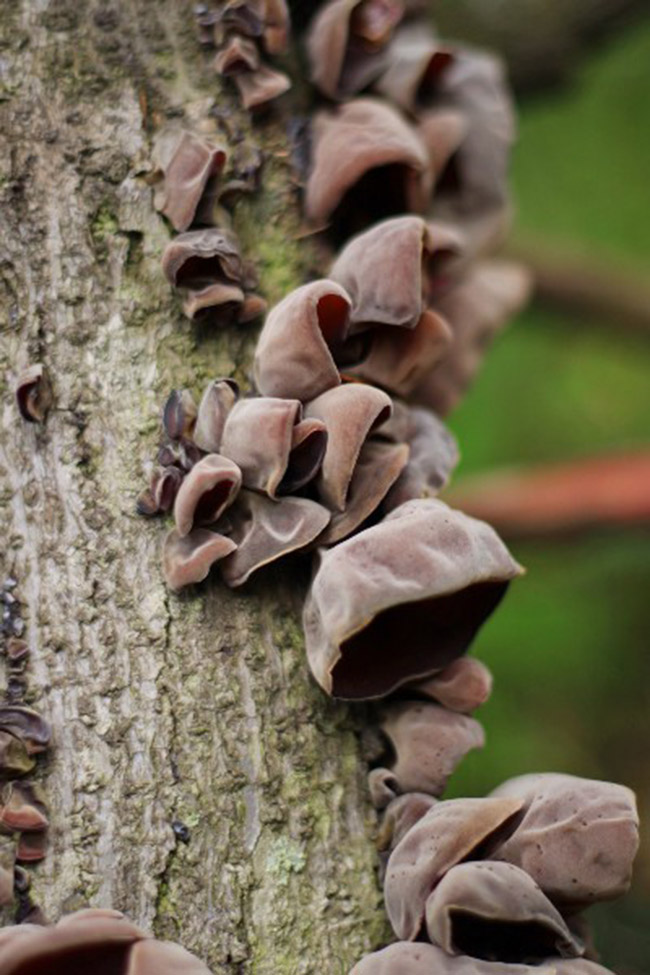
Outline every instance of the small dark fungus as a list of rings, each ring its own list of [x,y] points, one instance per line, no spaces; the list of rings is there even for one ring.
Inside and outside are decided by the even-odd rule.
[[[463,862],[447,872],[426,901],[426,925],[430,940],[452,955],[465,955],[490,961],[535,964],[554,956],[573,958],[583,953],[583,945],[571,933],[560,913],[526,872],[510,864],[489,862]]]
[[[330,514],[323,506],[305,498],[287,497],[274,501],[256,492],[242,489],[235,505],[229,513],[231,524],[230,536],[237,545],[237,550],[222,563],[222,574],[227,584],[232,587],[242,585],[252,573],[287,554],[305,548],[322,532],[329,520]]]
[[[435,300],[435,308],[451,326],[452,340],[447,353],[440,362],[419,384],[411,396],[414,401],[430,407],[443,417],[455,408],[477,374],[485,354],[495,336],[526,302],[530,291],[530,275],[523,267],[509,262],[492,260],[479,262],[459,285]]]
[[[9,839],[0,835],[0,909],[12,905],[14,898],[15,845],[13,838]]]
[[[218,18],[221,22],[221,29],[216,32],[216,41],[222,43],[226,33],[231,31],[242,34],[248,37],[261,38],[264,28],[265,13],[264,8],[264,0],[226,0],[221,5]]]
[[[322,7],[315,17],[310,28],[307,42],[313,82],[319,90],[333,99],[346,98],[361,91],[374,81],[386,67],[387,59],[386,48],[403,11],[400,0],[332,0]]]
[[[402,413],[400,425],[403,429],[400,439],[405,441],[410,449],[408,464],[387,496],[384,508],[389,511],[409,500],[436,496],[448,482],[452,472],[459,460],[457,441],[441,420],[429,410],[406,407],[400,403],[398,408]],[[390,432],[390,423],[378,432],[385,437]]]
[[[7,782],[0,790],[0,828],[12,832],[38,832],[47,829],[48,821],[45,803],[38,786],[21,782]]]
[[[53,403],[53,395],[52,388],[46,369],[40,364],[35,364],[28,367],[20,373],[16,387],[16,399],[19,410],[23,418],[29,422],[40,423],[44,421],[49,410]]]
[[[393,797],[385,809],[377,841],[377,847],[380,852],[392,851],[411,828],[437,804],[438,800],[431,795],[420,793],[410,793],[405,795]]]
[[[492,796],[522,799],[525,809],[523,819],[513,834],[493,855],[493,859],[503,860],[524,869],[556,905],[564,910],[575,911],[598,901],[613,899],[626,892],[631,882],[632,866],[639,844],[638,830],[639,822],[634,793],[624,786],[561,774],[550,773],[525,775],[508,781],[493,791]]]
[[[305,208],[307,220],[319,230],[335,219],[343,236],[359,232],[382,218],[405,212],[423,213],[427,206],[431,187],[430,165],[427,151],[413,127],[394,109],[379,100],[366,98],[354,100],[331,111],[323,110],[316,114],[312,128],[312,164],[305,192]]]
[[[427,793],[439,797],[445,789],[449,778],[462,759],[473,749],[482,748],[485,742],[483,727],[474,719],[429,702],[400,701],[386,705],[381,712],[381,728],[390,745],[390,755],[388,761],[384,763],[391,774],[395,795],[413,792]]]
[[[177,530],[180,536],[187,535],[193,528],[213,524],[235,499],[242,482],[241,472],[236,464],[228,458],[219,454],[209,454],[196,464],[188,474],[179,488],[174,506],[174,516]]]
[[[391,398],[385,393],[366,384],[350,383],[328,390],[309,402],[305,408],[305,417],[318,419],[324,423],[328,432],[327,446],[321,469],[316,481],[320,499],[329,508],[336,511],[345,511],[349,489],[356,464],[362,447],[372,432],[390,417],[392,410]]]
[[[155,207],[168,218],[176,231],[186,231],[193,223],[199,204],[209,182],[217,178],[226,166],[227,154],[223,147],[212,144],[188,131],[164,132],[158,140],[156,159],[159,169],[165,176],[157,188],[154,199]]]
[[[232,233],[216,227],[186,232],[173,238],[167,246],[162,259],[163,270],[170,283],[176,287],[197,290],[214,283],[228,283],[241,284],[243,277],[243,266],[238,241]]]
[[[37,712],[30,708],[14,705],[1,705],[0,710],[0,730],[11,734],[20,739],[24,744],[29,755],[37,754],[47,749],[51,739],[51,728],[48,722]]]
[[[34,757],[29,753],[22,739],[4,730],[0,730],[0,777],[8,777],[27,774],[33,769],[36,763]]]
[[[30,649],[25,640],[14,637],[12,637],[7,641],[6,648],[6,652],[10,665],[15,664],[21,664],[25,662],[30,653]]]
[[[293,441],[293,432],[302,415],[302,407],[300,401],[293,399],[283,399],[272,397],[256,397],[241,400],[233,406],[225,422],[221,446],[221,452],[235,462],[242,472],[242,484],[247,488],[264,492],[274,499],[288,467]]]
[[[409,685],[413,690],[424,696],[432,698],[448,709],[462,713],[470,713],[486,702],[491,693],[493,681],[492,674],[482,662],[475,657],[465,656],[454,661],[445,669],[423,681]]]
[[[239,34],[232,34],[217,53],[213,62],[215,71],[220,75],[226,76],[235,74],[242,71],[254,71],[260,66],[260,54],[254,41]]]
[[[156,468],[151,477],[149,488],[138,497],[137,506],[139,513],[149,516],[169,512],[173,509],[176,497],[184,478],[184,473],[178,466],[170,466]]]
[[[197,414],[197,408],[191,393],[186,389],[171,391],[163,407],[162,420],[164,431],[171,440],[179,440],[183,437],[191,434]]]
[[[257,345],[253,370],[257,387],[263,395],[298,399],[305,402],[340,384],[339,372],[332,355],[332,348],[346,340],[349,321],[350,300],[343,288],[331,281],[321,280],[303,286],[293,291],[269,312]]]
[[[369,440],[361,447],[347,491],[344,511],[334,511],[329,524],[317,541],[318,545],[329,546],[341,541],[361,526],[377,509],[407,464],[410,449],[404,444],[390,444]]]
[[[308,659],[315,678],[327,693],[346,699],[370,699],[384,696],[403,684],[439,671],[464,653],[477,631],[503,597],[510,581],[523,571],[490,526],[448,508],[439,500],[408,501],[380,522],[323,553],[306,602],[303,618]]]
[[[193,440],[200,449],[212,453],[218,453],[220,449],[224,426],[228,415],[239,397],[239,386],[234,380],[227,378],[223,379],[219,378],[212,381],[205,389],[198,410],[197,418],[193,433]]]
[[[290,78],[285,74],[262,63],[255,71],[239,72],[234,75],[233,79],[238,89],[244,108],[248,110],[258,109],[284,94],[291,86]]]
[[[524,804],[522,800],[513,798],[464,798],[439,802],[408,831],[394,849],[388,862],[384,888],[387,913],[396,935],[404,940],[416,940],[424,923],[426,903],[431,893],[449,870],[458,864],[497,843],[515,827]]]
[[[236,545],[231,539],[206,529],[198,528],[183,537],[174,529],[166,537],[163,550],[163,569],[166,582],[170,588],[177,590],[187,585],[203,581],[207,576],[213,564],[234,552]]]
[[[38,832],[21,832],[18,841],[16,851],[16,860],[20,863],[32,863],[39,862],[44,859],[47,853],[48,845],[48,839],[45,831]]]
[[[3,975],[47,975],[65,971],[66,975],[80,975],[89,971],[96,971],[106,975],[210,975],[209,971],[200,961],[178,946],[167,942],[157,942],[116,911],[93,909],[66,916],[56,926],[41,926],[30,922],[0,930],[0,945],[3,961]]]

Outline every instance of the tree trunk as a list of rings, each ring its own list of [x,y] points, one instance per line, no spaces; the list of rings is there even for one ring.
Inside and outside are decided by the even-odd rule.
[[[161,937],[178,940],[205,960],[216,973],[342,973],[385,933],[371,843],[374,823],[366,797],[357,719],[350,709],[328,701],[309,679],[303,651],[300,614],[309,564],[287,571],[284,567],[233,593],[213,579],[186,595],[169,595],[158,566],[164,526],[134,514],[146,461],[156,453],[160,403],[171,386],[199,390],[212,376],[233,374],[245,384],[256,328],[211,331],[187,323],[158,266],[169,231],[154,210],[148,182],[151,131],[167,117],[200,119],[216,100],[231,129],[258,143],[268,155],[260,194],[237,207],[235,229],[261,272],[262,289],[271,303],[300,282],[310,252],[295,242],[299,216],[287,160],[284,123],[277,119],[253,130],[229,91],[221,93],[194,36],[192,3],[186,0],[4,0],[0,5],[0,128],[8,145],[0,155],[3,214],[0,230],[3,401],[0,451],[5,574],[16,576],[31,652],[29,699],[53,725],[54,741],[50,761],[39,770],[51,807],[51,849],[33,873],[33,896],[51,919],[80,906],[114,906]],[[12,395],[18,370],[35,360],[47,365],[55,390],[55,405],[42,427],[21,420]],[[173,820],[190,828],[189,844],[175,836]]]

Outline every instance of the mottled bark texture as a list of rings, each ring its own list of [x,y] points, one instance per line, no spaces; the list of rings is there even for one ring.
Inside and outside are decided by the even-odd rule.
[[[154,210],[146,179],[152,130],[166,118],[203,117],[214,102],[229,113],[229,131],[257,140],[267,154],[262,192],[237,207],[234,226],[261,271],[262,289],[271,302],[300,282],[310,250],[294,240],[300,223],[287,158],[285,121],[276,117],[252,131],[229,90],[221,93],[194,38],[192,3],[184,0],[1,0],[0,131],[5,144],[0,153],[0,307],[2,322],[2,423],[0,448],[3,572],[17,576],[31,649],[30,700],[54,725],[53,757],[39,770],[52,808],[51,852],[34,873],[34,895],[51,919],[86,904],[117,907],[160,936],[176,939],[207,961],[217,973],[342,973],[381,937],[384,924],[374,870],[371,820],[354,714],[328,701],[308,677],[299,618],[308,568],[280,569],[235,593],[212,580],[187,596],[166,592],[158,565],[164,526],[135,516],[134,499],[143,485],[143,466],[157,446],[159,404],[169,387],[187,385],[197,393],[209,378],[232,372],[246,383],[256,328],[247,327],[215,333],[186,321],[158,266],[169,231]],[[33,360],[45,363],[52,377],[57,403],[42,428],[20,420],[12,390],[18,371]],[[190,827],[189,845],[175,838],[174,819]]]

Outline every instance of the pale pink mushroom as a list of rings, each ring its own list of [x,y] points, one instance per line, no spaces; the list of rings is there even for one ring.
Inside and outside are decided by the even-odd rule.
[[[194,528],[214,524],[226,508],[231,505],[238,493],[242,480],[241,471],[233,461],[219,454],[209,454],[197,463],[186,476],[177,493],[174,508],[174,516],[177,530],[180,536],[186,535]]]
[[[157,209],[167,217],[176,231],[186,231],[191,225],[209,181],[218,177],[225,167],[227,156],[225,149],[187,131],[173,131],[160,134],[156,154],[159,169],[163,174],[163,180],[156,191],[154,202]]]
[[[203,581],[207,576],[212,565],[234,552],[237,546],[230,538],[204,528],[195,528],[183,537],[174,528],[166,537],[163,549],[163,572],[168,586],[176,591],[185,586]]]
[[[218,453],[220,448],[226,419],[239,397],[239,386],[233,379],[216,379],[207,386],[200,403],[192,436],[194,442],[200,449],[210,453]]]
[[[491,693],[493,681],[492,675],[486,666],[475,657],[465,656],[454,661],[445,669],[423,681],[413,683],[409,687],[420,694],[438,701],[443,707],[462,713],[470,713],[486,702]]]

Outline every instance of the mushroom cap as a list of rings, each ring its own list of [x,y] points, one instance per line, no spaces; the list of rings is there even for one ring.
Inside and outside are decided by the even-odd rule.
[[[256,397],[241,400],[233,406],[226,419],[221,444],[221,452],[235,463],[241,471],[243,485],[247,488],[263,492],[274,498],[287,469],[293,444],[293,430],[302,417],[302,407],[299,400],[270,397]]]
[[[190,584],[201,582],[206,578],[212,565],[235,551],[236,545],[231,539],[212,531],[201,528],[197,528],[182,537],[175,528],[166,536],[163,549],[163,571],[168,586],[176,590]]]
[[[352,969],[350,975],[612,975],[600,966],[580,959],[551,959],[540,965],[533,966],[500,962],[490,962],[465,956],[450,956],[437,946],[424,943],[398,942],[382,950],[366,956]]]
[[[384,763],[390,772],[390,784],[395,795],[413,792],[426,793],[438,797],[444,792],[449,778],[459,763],[471,749],[484,747],[485,737],[482,726],[474,719],[429,702],[400,701],[388,704],[382,708],[380,727],[392,747],[393,756],[389,762]]]
[[[522,800],[513,798],[464,798],[439,802],[408,831],[394,849],[388,862],[384,887],[386,909],[395,933],[403,940],[415,940],[419,934],[424,920],[426,903],[431,893],[449,870],[471,856],[476,857],[477,852],[499,842],[503,835],[511,832],[524,805]]]
[[[426,925],[430,940],[452,955],[467,955],[483,959],[510,962],[535,963],[554,956],[572,958],[583,954],[584,946],[571,933],[560,913],[526,872],[510,864],[487,862],[464,862],[450,869],[429,896],[426,906]]]
[[[215,523],[226,508],[230,506],[235,499],[242,483],[242,475],[240,469],[231,459],[220,454],[209,454],[192,467],[178,490],[174,506],[174,516],[177,530],[180,536],[188,535],[193,528]]]
[[[402,505],[381,522],[321,554],[321,563],[312,582],[303,617],[309,665],[317,681],[326,692],[346,699],[368,699],[384,696],[399,686],[440,670],[465,651],[481,624],[500,601],[510,580],[523,572],[490,526],[448,508],[442,501],[426,499]]]
[[[305,402],[340,384],[339,372],[330,349],[347,337],[350,303],[349,297],[341,286],[329,280],[319,280],[294,290],[269,312],[257,344],[254,363],[254,374],[257,387],[263,395],[298,399]]]
[[[616,898],[626,892],[631,882],[633,861],[638,848],[638,817],[635,795],[631,790],[621,785],[554,773],[523,775],[505,782],[493,792],[492,796],[521,798],[526,811],[514,834],[494,853],[494,857],[525,869],[551,900],[563,909],[575,911],[594,902]]]
[[[239,34],[232,34],[227,38],[226,42],[218,51],[213,62],[214,71],[221,75],[229,75],[246,70],[251,71],[257,69],[260,64],[260,56],[259,51],[254,41]]]
[[[350,483],[362,447],[370,434],[390,417],[392,410],[392,401],[386,393],[365,384],[349,383],[330,389],[308,403],[305,408],[305,416],[321,420],[328,430],[328,441],[320,473],[317,478],[319,497],[326,506],[337,511],[345,510]]]
[[[401,403],[398,408],[404,413],[399,424],[404,426],[402,439],[408,443],[410,450],[408,463],[386,498],[385,510],[389,511],[410,500],[436,496],[446,485],[459,459],[458,445],[454,437],[441,420],[429,410],[405,407]],[[379,431],[383,436],[390,435],[391,427],[390,423]]]
[[[129,963],[125,975],[210,975],[209,970],[200,960],[179,945],[173,943],[156,941],[152,939],[146,939],[135,943],[129,952]]]
[[[388,65],[375,87],[382,96],[403,109],[414,113],[421,108],[420,95],[431,88],[437,89],[443,77],[450,69],[456,54],[455,49],[439,39],[421,22],[406,24],[397,31],[391,46]]]
[[[231,588],[244,584],[251,574],[266,565],[292,552],[305,548],[322,532],[329,520],[329,512],[320,504],[304,498],[286,497],[274,501],[263,495],[242,488],[235,505],[229,512],[230,529],[228,534],[238,547],[221,567],[224,580]]]
[[[196,291],[190,290],[183,304],[183,313],[191,320],[205,319],[209,316],[214,318],[216,324],[231,324],[233,320],[238,319],[238,312],[244,300],[244,293],[240,286],[218,282]]]
[[[308,220],[318,228],[326,226],[347,192],[367,173],[380,167],[395,165],[404,166],[407,176],[403,189],[406,206],[399,208],[424,213],[430,188],[430,168],[428,155],[415,130],[396,110],[377,99],[364,98],[351,101],[332,111],[323,110],[315,114],[312,127],[313,157],[305,195],[305,211]]]
[[[32,770],[36,762],[35,758],[29,753],[23,740],[10,732],[0,729],[0,773],[5,777],[26,774]]]
[[[49,825],[44,801],[39,788],[32,784],[21,782],[8,782],[0,790],[0,833],[3,829],[12,832],[32,832],[45,830]]]
[[[176,231],[187,231],[193,221],[200,201],[209,180],[219,174],[225,166],[227,154],[223,147],[212,144],[188,131],[179,131],[163,135],[163,143],[158,154],[165,179],[155,195],[155,205],[170,221]]]
[[[479,262],[458,286],[436,299],[435,307],[451,326],[452,340],[447,353],[438,364],[419,384],[412,394],[412,400],[430,407],[444,417],[456,406],[473,380],[479,369],[486,351],[494,336],[525,303],[530,291],[530,276],[524,268],[511,262],[491,260]]]
[[[408,686],[420,694],[438,701],[443,707],[462,713],[471,712],[486,702],[491,693],[493,681],[492,674],[483,662],[474,657],[464,656],[454,661],[445,669],[421,682],[416,682]]]
[[[392,851],[411,828],[438,803],[438,799],[428,794],[413,792],[392,799],[386,806],[377,840],[377,846],[380,851]]]
[[[291,86],[291,81],[287,75],[264,64],[260,64],[255,70],[238,72],[233,76],[241,97],[243,107],[247,110],[254,110],[283,95]]]
[[[200,403],[193,433],[194,443],[202,450],[212,453],[219,453],[223,431],[228,414],[235,404],[239,394],[239,387],[233,379],[215,379],[206,387]]]
[[[48,746],[51,740],[51,728],[49,724],[36,710],[20,705],[5,704],[0,706],[0,731],[6,732],[20,739],[30,756],[44,751]]]
[[[232,233],[221,228],[211,227],[179,234],[168,243],[162,258],[162,269],[169,282],[176,287],[198,290],[216,282],[241,284],[243,273],[242,263],[238,241]]]

